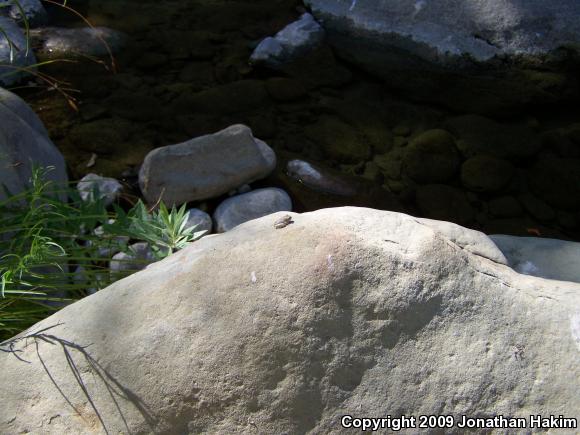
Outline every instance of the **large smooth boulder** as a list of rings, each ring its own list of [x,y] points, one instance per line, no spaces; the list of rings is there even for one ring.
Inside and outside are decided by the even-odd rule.
[[[66,164],[63,156],[49,138],[46,130],[41,121],[28,105],[18,96],[0,87],[0,184],[4,184],[11,193],[16,194],[26,189],[29,185],[29,180],[32,174],[33,164],[46,168],[53,167],[46,175],[45,179],[56,183],[55,190],[66,186],[68,179],[66,172]],[[5,199],[4,189],[0,189],[0,200]],[[61,198],[66,198],[65,194],[61,194]]]
[[[276,158],[273,150],[264,142],[253,137],[251,129],[241,124],[236,124],[214,134],[198,137],[182,143],[158,148],[152,151],[146,156],[139,173],[139,182],[143,195],[149,203],[155,203],[160,197],[168,205],[178,205],[186,202],[216,197],[240,186],[265,177],[275,168]]]
[[[423,220],[391,212],[352,208],[337,208],[302,214],[291,213],[294,223],[278,229],[273,225],[285,212],[248,222],[227,233],[204,238],[166,259],[64,309],[3,345],[0,354],[0,423],[5,433],[152,433],[175,434],[212,433],[353,433],[340,427],[341,416],[434,415],[503,416],[527,418],[531,415],[580,417],[580,284],[548,280],[515,273],[492,241],[483,234],[448,223]],[[448,433],[464,433],[455,427]]]
[[[458,0],[436,1],[376,0],[305,0],[314,16],[325,28],[327,39],[340,56],[358,65],[369,72],[386,80],[389,85],[404,90],[408,96],[439,103],[456,109],[489,113],[496,110],[531,102],[551,102],[578,95],[578,81],[573,67],[580,43],[580,4],[575,0],[557,0],[548,2],[543,0]]]
[[[30,66],[36,63],[36,58],[31,49],[27,50],[27,44],[26,37],[23,31],[11,18],[0,16],[0,28],[3,32],[0,35],[0,86],[9,86],[16,83],[24,77],[26,73],[22,69]]]

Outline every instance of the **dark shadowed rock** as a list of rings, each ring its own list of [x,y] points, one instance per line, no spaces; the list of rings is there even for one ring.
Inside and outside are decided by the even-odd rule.
[[[580,4],[574,0],[562,0],[547,2],[540,0],[489,1],[471,0],[452,0],[444,2],[385,0],[306,0],[314,16],[322,23],[327,35],[327,39],[339,55],[369,72],[384,79],[389,86],[401,89],[410,97],[434,102],[465,111],[488,113],[531,102],[552,102],[578,95],[578,81],[572,65],[577,65],[578,45],[580,41]]]
[[[475,217],[475,211],[469,202],[464,192],[459,189],[447,185],[435,184],[431,184],[417,187],[416,194],[416,203],[422,215],[428,218],[453,222],[461,225],[465,225],[471,222]]]
[[[447,131],[439,129],[427,131],[418,136],[411,141],[406,150],[403,162],[406,173],[415,181],[423,183],[434,183],[446,181],[453,177],[458,172],[460,161],[459,157],[453,136]]]
[[[507,161],[490,156],[484,155],[479,155],[466,160],[461,167],[461,179],[464,186],[468,189],[477,192],[491,192],[499,190],[505,187],[510,181],[514,171],[512,165]]]

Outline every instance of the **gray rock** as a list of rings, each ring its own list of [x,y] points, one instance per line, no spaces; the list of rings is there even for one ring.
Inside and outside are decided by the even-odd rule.
[[[197,208],[191,208],[186,211],[190,214],[189,215],[186,226],[186,229],[190,227],[195,226],[194,232],[207,231],[206,234],[207,235],[212,232],[213,223],[210,215],[203,211]]]
[[[39,432],[50,434],[101,432],[118,433],[251,433],[257,430],[264,433],[353,433],[340,427],[341,416],[419,415],[484,416],[560,415],[580,419],[580,284],[521,275],[499,260],[503,256],[482,233],[456,227],[454,237],[428,222],[392,212],[346,207],[304,214],[280,213],[246,223],[229,232],[204,239],[162,261],[60,311],[37,324],[12,342],[4,342],[0,354],[1,424],[5,433]],[[295,222],[279,230],[272,226],[283,214],[290,214]],[[489,253],[475,253],[466,248],[488,242]],[[447,433],[463,433],[457,427]]]
[[[80,56],[108,56],[109,54],[118,52],[125,42],[126,36],[118,31],[104,27],[66,28],[47,27],[39,29],[35,29],[30,32],[31,39],[35,46],[37,55],[43,59],[52,59],[56,58]]]
[[[143,195],[149,203],[155,203],[161,196],[166,205],[181,204],[186,202],[216,197],[242,185],[265,177],[275,168],[276,158],[272,149],[264,142],[253,137],[251,130],[243,125],[237,124],[213,134],[195,138],[183,143],[155,149],[146,156],[139,173],[139,182]]]
[[[220,203],[214,213],[214,219],[216,227],[216,231],[220,233],[228,231],[242,223],[281,211],[292,211],[292,202],[288,194],[280,188],[263,188],[229,198]]]
[[[45,128],[40,120],[28,105],[20,97],[0,87],[0,168],[0,184],[4,184],[9,191],[14,194],[20,193],[28,187],[33,165],[38,165],[45,168],[52,167],[54,168],[45,175],[45,180],[54,182],[54,191],[61,190],[67,186],[68,180],[65,161],[63,156],[49,138]],[[3,189],[0,189],[0,201],[6,198]],[[62,200],[66,200],[66,195],[62,192],[59,196]]]
[[[0,86],[9,86],[21,80],[27,74],[21,70],[36,63],[36,58],[32,50],[26,50],[26,37],[24,33],[12,19],[6,17],[0,16],[0,29],[4,30],[0,38]],[[18,46],[18,49],[13,48]]]
[[[468,159],[461,165],[461,179],[464,186],[468,189],[477,192],[492,192],[497,191],[507,186],[511,179],[514,171],[513,167],[509,162],[492,156],[483,155],[479,155]]]
[[[133,272],[145,269],[151,263],[155,262],[155,258],[149,244],[145,242],[138,242],[129,246],[130,253],[120,252],[114,255],[113,256],[109,264],[109,268],[111,273],[111,278],[118,279],[127,275]]]
[[[103,177],[96,174],[89,173],[78,182],[77,188],[83,201],[95,201],[94,192],[95,189],[99,199],[102,199],[105,205],[108,206],[114,203],[121,195],[123,188],[122,184],[114,178]]]
[[[46,23],[48,20],[47,12],[40,0],[18,0],[19,7],[15,4],[14,0],[0,0],[0,15],[4,15],[16,21],[21,21],[22,17],[21,8],[24,12],[24,16],[25,16],[29,26],[34,27]]]
[[[111,258],[116,253],[120,250],[126,248],[130,240],[128,236],[116,236],[112,237],[106,233],[103,226],[98,226],[93,230],[93,234],[99,239],[98,244],[99,248],[97,254],[103,260]],[[95,243],[91,240],[87,240],[87,246],[91,247]],[[112,224],[116,221],[110,218],[107,223]]]
[[[402,89],[407,95],[442,104],[464,111],[490,112],[511,106],[533,102],[551,102],[577,94],[575,73],[564,74],[553,65],[573,61],[580,42],[580,4],[574,0],[559,0],[548,2],[541,0],[489,0],[410,1],[392,0],[306,0],[313,15],[325,28],[327,39],[340,56],[385,80],[391,86]]]
[[[265,38],[255,49],[250,58],[250,63],[260,64],[264,64],[271,67],[276,67],[294,60],[302,55],[307,53],[319,45],[324,38],[324,31],[309,13],[304,13],[298,20],[292,23],[287,26],[273,37]]]
[[[505,235],[491,235],[490,237],[505,256],[513,269],[520,273],[548,279],[580,283],[580,243],[546,238],[520,237]]]
[[[403,162],[404,168],[407,175],[417,182],[424,183],[436,183],[446,181],[453,177],[457,173],[460,163],[459,154],[457,150],[453,136],[447,131],[440,129],[435,129],[424,132],[412,140],[406,150]]]

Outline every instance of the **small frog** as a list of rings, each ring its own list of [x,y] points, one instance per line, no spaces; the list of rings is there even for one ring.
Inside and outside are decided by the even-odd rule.
[[[289,215],[285,215],[280,218],[274,222],[274,228],[279,229],[281,229],[287,226],[292,223],[293,223],[292,217]]]

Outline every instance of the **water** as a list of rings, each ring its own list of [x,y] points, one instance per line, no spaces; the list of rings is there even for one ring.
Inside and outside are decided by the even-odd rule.
[[[543,140],[539,151],[532,156],[510,160],[514,171],[509,184],[494,192],[473,192],[464,188],[459,171],[444,183],[448,188],[425,188],[407,176],[409,144],[425,130],[444,127],[451,118],[459,115],[441,107],[409,101],[404,94],[388,88],[381,81],[337,59],[328,47],[322,48],[294,68],[281,72],[249,67],[247,60],[257,43],[300,16],[303,10],[298,0],[265,1],[107,1],[69,2],[96,26],[107,26],[129,34],[129,44],[115,56],[115,69],[85,59],[75,64],[53,64],[44,71],[68,83],[81,111],[73,111],[62,96],[54,90],[20,90],[45,123],[52,138],[66,158],[72,179],[78,179],[90,171],[135,183],[135,175],[145,155],[154,148],[181,142],[196,136],[212,133],[235,123],[245,123],[277,152],[279,163],[276,172],[252,187],[278,186],[290,192],[298,212],[333,206],[352,205],[401,210],[412,214],[451,221],[486,232],[580,240],[580,213],[575,206],[558,208],[541,197],[529,204],[519,197],[528,194],[537,163],[547,155],[575,163],[579,160],[580,116],[577,104],[531,107],[494,117],[516,136],[523,126]],[[295,158],[307,160],[342,173],[346,181],[356,185],[359,193],[354,197],[335,196],[312,190],[287,175],[285,164]],[[72,13],[50,7],[55,24],[71,27],[84,25]],[[521,209],[506,213],[492,209],[496,204],[515,204]],[[210,211],[220,202],[220,197],[203,205]],[[573,187],[562,185],[562,191],[576,192]]]

